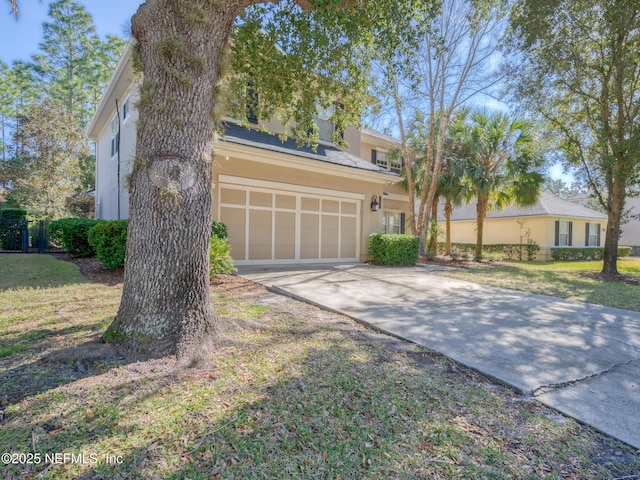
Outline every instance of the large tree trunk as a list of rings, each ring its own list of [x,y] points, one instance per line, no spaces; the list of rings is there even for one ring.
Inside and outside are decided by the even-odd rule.
[[[618,175],[616,179],[609,188],[608,197],[608,204],[609,208],[605,242],[603,256],[603,265],[602,274],[618,274],[617,265],[617,260],[618,256],[617,251],[618,245],[621,215],[624,209],[626,185],[622,175]]]
[[[212,172],[215,92],[221,73],[221,63],[234,20],[242,5],[235,1],[209,1],[147,0],[132,18],[132,27],[144,76],[139,107],[136,156],[130,183],[130,204],[126,261],[122,301],[117,316],[105,334],[105,339],[112,341],[125,355],[177,356],[179,361],[188,363],[206,358],[220,335],[209,294],[209,249],[211,222]]]
[[[475,256],[479,258],[482,254],[483,244],[483,226],[487,211],[488,199],[483,196],[479,196],[477,203],[477,237],[475,251]]]

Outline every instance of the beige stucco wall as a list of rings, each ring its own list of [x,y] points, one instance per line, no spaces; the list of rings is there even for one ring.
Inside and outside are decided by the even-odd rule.
[[[572,221],[572,246],[576,248],[583,248],[585,244],[585,223],[599,223],[601,227],[601,239],[600,246],[604,245],[606,231],[606,220],[599,219],[567,218],[544,216],[517,217],[505,218],[484,219],[483,244],[520,243],[526,244],[532,239],[542,248],[535,258],[539,260],[551,260],[551,249],[555,247],[555,220]],[[474,219],[464,221],[451,221],[451,242],[456,243],[476,243],[476,223]],[[439,222],[441,242],[445,237],[445,221]]]
[[[640,219],[635,218],[621,226],[622,232],[619,243],[621,245],[636,247],[634,251],[635,256],[640,254]],[[625,206],[631,210],[631,215],[640,215],[640,198],[628,198]]]

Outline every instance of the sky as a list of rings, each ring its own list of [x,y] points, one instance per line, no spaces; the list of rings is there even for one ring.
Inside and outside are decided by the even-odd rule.
[[[10,12],[9,0],[0,0],[0,42],[0,60],[10,65],[13,61],[18,60],[29,61],[32,55],[39,52],[38,46],[42,39],[42,24],[48,20],[48,6],[51,2],[47,0],[19,0],[20,13],[17,20]],[[125,38],[129,36],[125,32],[132,16],[143,1],[135,0],[82,0],[77,3],[81,3],[93,18],[97,33],[100,38],[104,39],[107,34],[115,35]]]

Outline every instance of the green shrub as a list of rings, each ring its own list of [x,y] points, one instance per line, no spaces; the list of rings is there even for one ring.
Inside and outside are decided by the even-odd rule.
[[[498,254],[510,260],[514,259],[523,260],[534,260],[536,253],[541,249],[533,240],[526,244],[483,244],[482,258],[486,258],[487,254]],[[475,243],[452,243],[451,247],[458,257],[464,254],[468,254],[475,256]],[[444,253],[446,244],[444,242],[438,242],[438,251]]]
[[[26,219],[27,211],[21,208],[7,208],[0,210],[0,248],[8,250],[22,250],[22,222]]]
[[[228,233],[227,228],[225,224],[219,221],[214,220],[212,223],[211,236],[214,237],[221,239],[227,239],[228,237]]]
[[[97,258],[108,268],[114,269],[123,267],[125,262],[127,234],[127,220],[112,220],[110,221],[98,221],[88,232],[88,238],[89,244],[95,248]]]
[[[601,260],[603,259],[604,249],[603,247],[585,247],[581,248],[563,247],[551,249],[551,256],[553,260],[560,261],[580,261]],[[631,247],[623,246],[618,246],[618,258],[629,256],[632,250]]]
[[[626,257],[631,255],[632,251],[632,247],[628,246],[618,246],[618,257],[621,258]]]
[[[216,274],[230,274],[236,271],[231,254],[230,256],[231,247],[228,242],[228,238],[219,238],[212,235],[210,247],[210,277]]]
[[[374,233],[369,236],[369,252],[371,261],[378,264],[387,265],[413,265],[418,261],[420,242],[419,237],[408,235]]]
[[[540,247],[535,241],[531,240],[529,240],[528,244],[525,246],[527,255],[527,261],[531,261],[535,260],[536,254],[540,251]]]
[[[95,248],[89,243],[88,234],[89,230],[95,226],[98,221],[86,218],[66,218],[53,221],[49,225],[49,235],[51,240],[55,243],[63,246],[69,255],[73,257],[91,257],[96,255]]]

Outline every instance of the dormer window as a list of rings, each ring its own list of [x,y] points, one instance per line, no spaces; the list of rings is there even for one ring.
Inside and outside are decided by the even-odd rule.
[[[402,162],[401,158],[392,158],[388,151],[377,149],[372,149],[371,159],[372,163],[382,168],[392,172],[399,173],[402,167]]]

